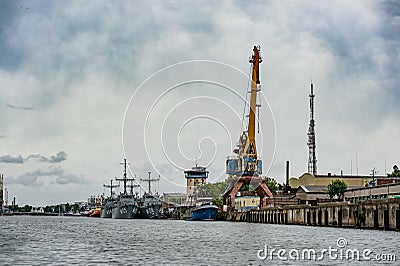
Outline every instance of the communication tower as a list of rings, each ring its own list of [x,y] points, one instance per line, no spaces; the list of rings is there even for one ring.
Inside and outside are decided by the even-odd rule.
[[[316,152],[315,131],[314,109],[314,99],[315,97],[313,89],[313,84],[311,81],[311,92],[309,96],[310,100],[310,119],[308,135],[308,140],[307,144],[309,149],[308,170],[308,173],[313,175],[317,175],[317,165]]]

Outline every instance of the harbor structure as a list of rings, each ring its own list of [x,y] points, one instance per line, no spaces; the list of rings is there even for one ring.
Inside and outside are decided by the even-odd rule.
[[[186,180],[186,201],[185,205],[187,206],[191,206],[195,204],[196,199],[195,198],[196,189],[198,186],[206,184],[206,181],[208,177],[209,173],[206,168],[206,167],[199,166],[196,164],[197,165],[193,167],[189,170],[184,171],[184,173]]]
[[[374,180],[387,179],[387,177],[385,176],[358,175],[357,176],[340,174],[338,175],[330,173],[326,175],[313,175],[308,173],[304,173],[304,174],[297,178],[292,176],[289,180],[290,187],[295,188],[302,186],[322,186],[326,187],[335,180],[339,179],[346,183],[348,187],[364,187]]]
[[[317,175],[317,166],[316,151],[315,130],[314,108],[314,100],[315,96],[313,88],[313,84],[311,81],[311,89],[309,97],[310,111],[310,118],[308,136],[308,141],[307,143],[309,151],[308,168],[308,173],[313,175]]]
[[[223,201],[224,209],[229,210],[239,209],[239,203],[244,201],[235,198],[244,196],[249,197],[256,197],[258,202],[254,206],[261,206],[262,199],[266,197],[272,198],[273,196],[268,187],[261,176],[262,172],[262,162],[259,158],[257,153],[255,133],[256,129],[255,125],[256,119],[256,109],[262,106],[257,103],[257,93],[261,90],[259,65],[262,61],[262,58],[260,54],[260,47],[254,46],[253,49],[253,53],[249,60],[252,66],[251,84],[249,110],[247,131],[243,131],[239,139],[239,142],[236,149],[232,150],[236,154],[236,158],[228,158],[226,162],[226,173],[229,175],[230,183],[227,189],[223,195]],[[248,189],[253,186],[255,193],[251,193]]]
[[[3,211],[4,207],[4,178],[3,174],[0,174],[0,211],[4,212]]]
[[[318,206],[304,205],[291,205],[280,207],[269,208],[258,210],[254,210],[247,212],[230,212],[222,213],[220,219],[230,221],[237,221],[255,223],[266,223],[277,224],[300,225],[317,226],[328,227],[338,227],[367,229],[384,230],[393,230],[400,231],[400,198],[385,198],[383,199],[376,199],[361,201],[356,203],[342,202],[334,202],[319,204]]]

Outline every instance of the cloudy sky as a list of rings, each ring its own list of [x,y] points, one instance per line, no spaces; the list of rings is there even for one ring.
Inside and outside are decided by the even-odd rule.
[[[258,148],[264,163],[264,173],[283,183],[285,160],[291,161],[291,176],[299,176],[307,170],[308,95],[311,79],[315,89],[318,173],[356,173],[356,157],[359,174],[369,174],[373,166],[383,175],[399,162],[400,132],[400,64],[400,4],[395,1],[257,1],[189,1],[34,1],[6,0],[0,2],[0,170],[4,175],[10,198],[15,196],[19,204],[43,205],[84,200],[89,196],[108,193],[101,185],[122,174],[120,163],[125,155],[130,163],[131,174],[140,179],[148,176],[150,170],[154,178],[161,177],[155,188],[161,192],[184,192],[184,182],[182,170],[193,166],[197,158],[199,164],[208,166],[212,182],[223,180],[225,160],[235,145],[243,128],[242,120],[248,82],[249,66],[248,59],[254,45],[260,45],[263,59],[260,76],[262,86]]]

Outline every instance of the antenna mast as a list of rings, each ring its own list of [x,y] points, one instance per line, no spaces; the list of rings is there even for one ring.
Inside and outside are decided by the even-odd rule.
[[[128,178],[127,175],[127,160],[128,159],[124,158],[124,162],[119,164],[123,165],[122,164],[124,165],[124,173],[123,178],[115,178],[115,180],[119,181],[123,181],[124,185],[124,194],[127,194],[127,181],[133,181],[136,179],[132,178]]]
[[[110,183],[110,185],[106,184],[103,184],[104,187],[109,188],[110,188],[110,197],[114,196],[113,195],[113,188],[119,187],[119,183],[118,185],[113,185],[113,181],[111,178]]]
[[[156,179],[151,179],[151,173],[149,170],[148,175],[149,175],[148,179],[141,179],[141,181],[145,181],[149,183],[148,184],[149,188],[148,193],[151,194],[151,182],[156,182],[160,180],[160,178]]]
[[[308,143],[307,143],[309,150],[308,171],[308,173],[313,175],[317,175],[317,165],[316,152],[315,131],[314,109],[314,97],[315,97],[313,89],[313,84],[311,81],[311,92],[309,96],[310,98],[310,119],[308,135]]]

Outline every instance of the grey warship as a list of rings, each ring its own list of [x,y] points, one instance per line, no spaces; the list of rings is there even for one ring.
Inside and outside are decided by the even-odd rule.
[[[159,198],[158,193],[152,194],[151,191],[151,182],[155,182],[160,180],[159,178],[157,179],[151,179],[150,176],[151,172],[148,172],[150,178],[146,179],[141,179],[141,181],[145,181],[148,182],[149,187],[148,192],[144,194],[140,200],[138,202],[139,207],[138,214],[138,218],[145,219],[159,219],[166,218],[163,213],[162,210],[162,200]]]
[[[118,187],[120,186],[118,185],[113,185],[113,180],[110,180],[110,185],[103,184],[104,187],[110,188],[110,196],[103,200],[101,207],[101,212],[100,217],[103,218],[112,218],[112,208],[115,200],[113,192],[113,188]]]
[[[132,178],[127,178],[127,162],[124,158],[124,174],[123,178],[116,178],[117,181],[123,181],[124,187],[124,192],[119,195],[112,205],[112,219],[131,219],[136,218],[138,210],[137,196],[133,192],[133,187],[138,186],[132,183],[136,180]],[[127,192],[127,181],[131,182],[130,188],[130,193]]]

